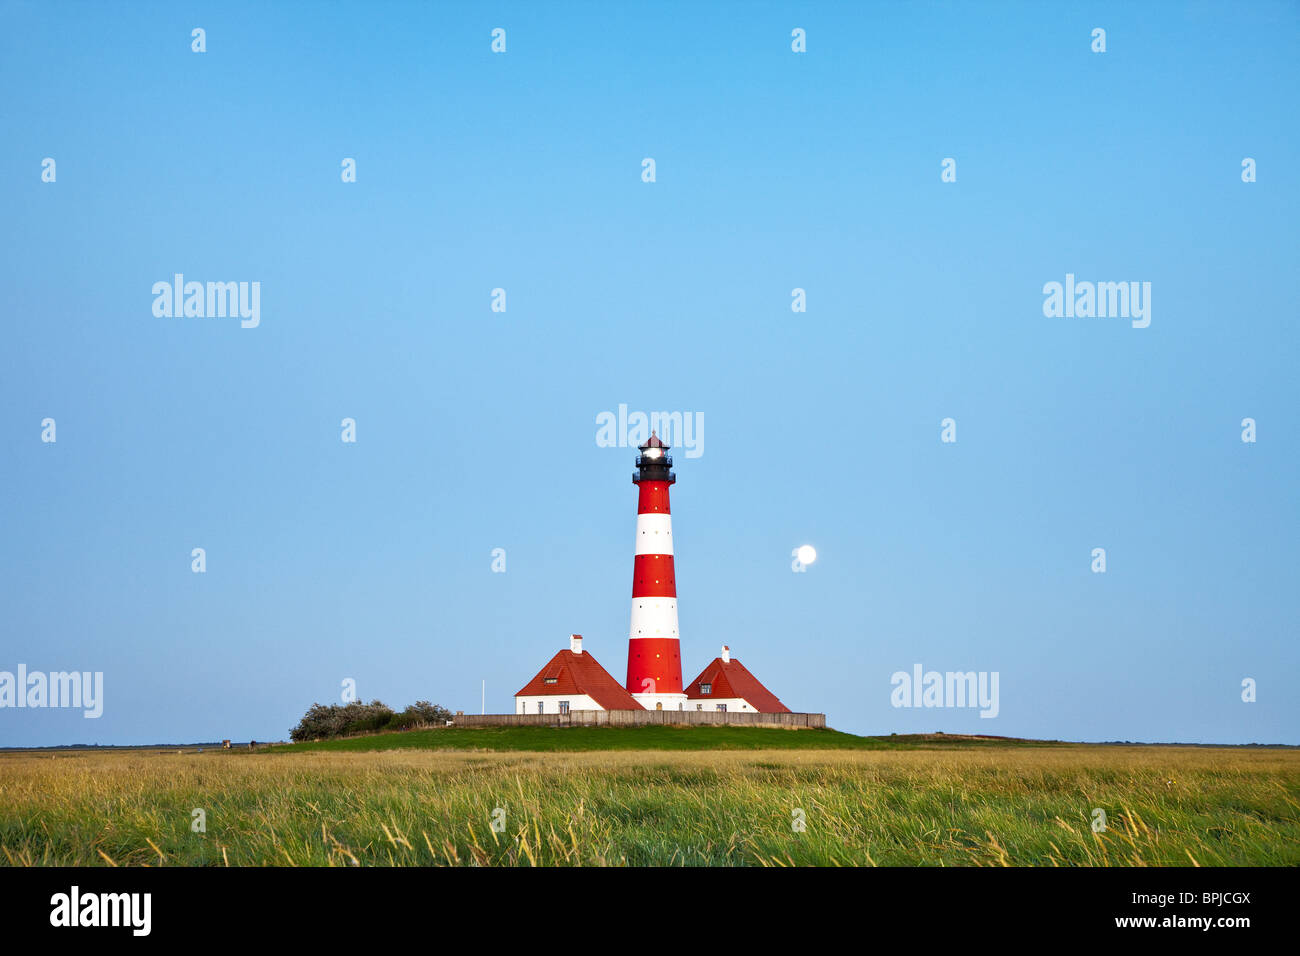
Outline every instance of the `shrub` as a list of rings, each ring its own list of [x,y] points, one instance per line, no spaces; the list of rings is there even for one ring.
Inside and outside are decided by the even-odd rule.
[[[408,729],[412,727],[424,725],[438,725],[451,718],[452,714],[448,709],[432,704],[428,701],[418,701],[408,706],[402,713],[394,715],[392,725],[401,729]]]
[[[451,717],[450,711],[427,701],[418,701],[400,713],[396,713],[380,701],[375,700],[367,704],[357,701],[342,705],[325,705],[314,703],[295,727],[290,732],[290,739],[296,742],[325,738],[341,737],[385,729],[403,729],[428,724],[438,724]]]

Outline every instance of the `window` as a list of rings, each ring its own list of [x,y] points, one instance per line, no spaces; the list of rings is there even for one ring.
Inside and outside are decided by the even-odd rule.
[[[711,683],[700,683],[700,694],[705,695],[711,694]]]
[[[550,685],[557,683],[557,678],[553,677],[544,678],[544,683]]]
[[[562,714],[569,714],[569,701],[565,700],[559,701],[559,712]]]
[[[544,701],[539,700],[537,706],[537,713],[540,714],[544,713]]]
[[[696,707],[697,711],[702,711],[702,704],[697,703]]]
[[[724,712],[727,710],[727,706],[725,703],[721,703],[716,706],[717,711]]]

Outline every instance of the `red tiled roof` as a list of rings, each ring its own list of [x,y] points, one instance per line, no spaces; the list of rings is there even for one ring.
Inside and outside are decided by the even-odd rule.
[[[738,698],[746,701],[760,713],[790,713],[789,709],[756,678],[735,658],[725,663],[720,657],[714,659],[685,690],[688,699],[702,701],[713,699]],[[712,684],[710,695],[700,694],[700,686],[703,682]]]
[[[651,437],[643,444],[639,446],[640,449],[653,448],[668,448],[670,447],[659,438],[656,433],[652,431]]]
[[[644,709],[626,689],[601,666],[589,652],[577,654],[567,648],[557,653],[515,696],[587,695],[607,710],[640,710]],[[545,683],[547,678],[554,678],[556,683]]]

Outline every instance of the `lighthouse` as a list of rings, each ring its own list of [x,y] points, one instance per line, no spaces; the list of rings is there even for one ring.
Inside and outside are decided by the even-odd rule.
[[[641,447],[632,481],[639,487],[626,688],[646,710],[684,710],[687,702],[682,683],[669,490],[676,480],[668,447],[654,432]]]
[[[548,724],[550,715],[562,726],[579,723],[680,724],[753,722],[752,717],[791,711],[732,655],[728,644],[691,684],[683,686],[669,490],[676,480],[668,447],[653,430],[648,440],[640,445],[632,480],[639,490],[626,682],[623,686],[584,649],[581,635],[571,634],[569,648],[560,650],[516,695],[516,712],[510,719]],[[642,714],[646,711],[711,712],[710,719],[644,715],[644,719],[594,720],[579,716],[585,712],[628,711]],[[824,714],[820,723],[794,723],[787,726],[824,726]],[[747,715],[743,717],[717,716],[733,713]]]

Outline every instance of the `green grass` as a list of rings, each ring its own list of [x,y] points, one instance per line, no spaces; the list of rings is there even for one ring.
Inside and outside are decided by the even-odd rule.
[[[773,744],[766,749],[551,752],[403,749],[176,753],[94,752],[0,754],[0,863],[12,865],[503,865],[946,865],[1221,866],[1300,865],[1300,753],[1288,751],[1065,745],[1039,747],[927,740],[886,748],[843,735],[739,728],[690,728],[688,740],[718,741],[717,730]],[[673,740],[671,728],[591,729],[592,740]],[[819,739],[852,743],[842,749],[776,749],[776,745]],[[1106,811],[1107,829],[1094,834],[1090,824],[1095,809]],[[191,829],[195,808],[205,811],[206,831]],[[498,808],[505,827],[498,833],[489,825]],[[557,740],[579,732],[551,730]],[[333,745],[364,746],[362,738]],[[793,828],[800,811],[807,828]]]
[[[1052,746],[1030,742],[920,735],[880,737],[861,737],[832,730],[790,729],[766,727],[722,726],[649,726],[629,727],[501,727],[433,729],[277,746],[274,752],[313,751],[358,752],[395,749],[560,752],[604,751],[805,750],[880,750],[948,746],[998,747],[1003,746]]]

